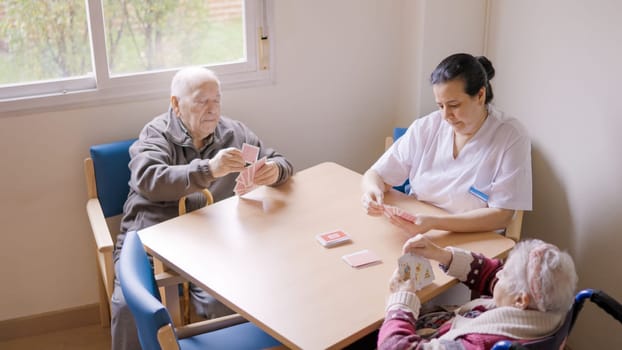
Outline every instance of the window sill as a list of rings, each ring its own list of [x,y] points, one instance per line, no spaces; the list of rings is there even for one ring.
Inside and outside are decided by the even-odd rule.
[[[175,71],[170,71],[151,77],[133,82],[126,82],[112,86],[95,89],[89,89],[77,91],[20,98],[0,100],[0,117],[10,117],[45,112],[51,112],[72,109],[83,108],[145,100],[166,98],[170,97],[170,83]],[[270,85],[274,82],[272,70],[260,70],[252,72],[228,73],[217,73],[221,82],[222,89],[226,90],[259,86]]]

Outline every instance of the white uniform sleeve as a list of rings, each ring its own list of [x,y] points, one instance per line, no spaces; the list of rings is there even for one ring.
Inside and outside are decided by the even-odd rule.
[[[413,159],[414,148],[417,145],[411,146],[411,143],[415,143],[415,138],[413,135],[415,126],[413,123],[407,130],[404,135],[394,142],[377,161],[370,167],[377,172],[383,180],[386,183],[392,186],[397,186],[403,184],[409,177]]]
[[[431,125],[430,118],[427,116],[416,120],[411,124],[402,137],[395,141],[389,149],[372,165],[371,169],[375,170],[382,178],[384,182],[392,186],[402,185],[406,179],[410,179],[416,170],[412,168],[420,163],[423,152],[425,143],[433,134],[432,130],[436,125]]]

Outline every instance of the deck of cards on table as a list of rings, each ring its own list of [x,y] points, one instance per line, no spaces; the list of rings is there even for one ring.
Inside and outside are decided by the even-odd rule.
[[[236,195],[241,196],[256,188],[257,186],[254,182],[254,176],[259,169],[265,165],[267,159],[265,156],[259,160],[257,160],[259,153],[259,148],[255,146],[244,143],[242,147],[242,157],[248,165],[240,173],[236,179],[236,184],[234,191]]]
[[[407,253],[398,258],[398,269],[401,282],[411,279],[413,280],[417,291],[430,284],[434,281],[434,274],[429,260],[414,254]]]
[[[410,213],[398,207],[385,204],[383,205],[384,215],[389,218],[393,216],[397,216],[403,219],[412,223],[414,223],[416,219],[416,217]]]
[[[316,238],[323,246],[328,248],[334,246],[347,242],[351,240],[348,234],[341,230],[336,230],[334,231],[327,232],[316,235]]]

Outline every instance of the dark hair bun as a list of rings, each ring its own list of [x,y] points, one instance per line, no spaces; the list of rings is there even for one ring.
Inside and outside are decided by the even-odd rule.
[[[478,60],[478,61],[483,67],[487,75],[488,80],[492,80],[495,74],[495,70],[492,64],[489,59],[484,56],[479,56],[475,58]]]

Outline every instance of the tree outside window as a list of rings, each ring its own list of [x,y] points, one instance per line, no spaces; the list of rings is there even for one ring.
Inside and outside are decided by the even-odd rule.
[[[105,0],[100,3],[103,8],[104,28],[109,77],[169,69],[191,65],[214,65],[228,63],[243,62],[246,58],[244,8],[244,0],[213,0],[209,1],[189,0]],[[89,31],[86,1],[75,0],[71,1],[55,0],[44,1],[6,0],[0,2],[0,86],[94,75],[91,35]]]

